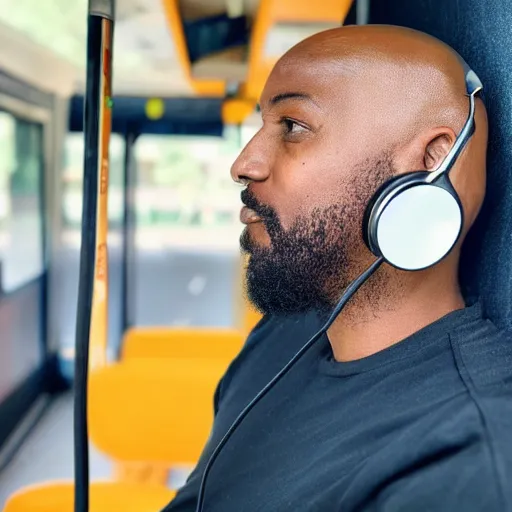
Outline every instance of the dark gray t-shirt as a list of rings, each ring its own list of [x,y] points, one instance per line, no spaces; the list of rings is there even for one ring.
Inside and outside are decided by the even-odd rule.
[[[334,362],[327,338],[322,339],[249,414],[230,439],[214,464],[209,476],[205,496],[204,512],[400,511],[512,511],[512,337],[483,318],[480,306],[475,305],[448,315],[390,348],[358,361],[344,363]],[[216,396],[216,416],[210,439],[194,472],[165,512],[194,512],[203,467],[214,448],[241,410],[320,326],[320,320],[313,315],[285,319],[266,318],[258,325],[220,383]]]

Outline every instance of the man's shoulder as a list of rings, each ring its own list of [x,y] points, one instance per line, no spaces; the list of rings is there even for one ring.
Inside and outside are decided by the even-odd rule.
[[[488,388],[476,395],[470,391],[456,395],[408,426],[383,450],[382,457],[386,457],[392,474],[379,496],[383,510],[433,510],[512,511],[512,445],[510,441],[512,434],[512,396],[504,390],[499,391]],[[374,465],[378,466],[378,461],[373,460]]]
[[[450,334],[455,359],[460,376],[474,399],[484,400],[488,402],[500,396],[509,396],[512,392],[512,332],[498,327],[488,318],[480,318],[463,326],[455,332]]]
[[[464,449],[460,448],[465,459],[464,464],[457,466],[458,457],[453,455],[447,459],[447,475],[466,475],[465,488],[480,489],[480,496],[484,498],[493,497],[504,506],[503,510],[512,510],[512,431],[512,335],[510,331],[499,328],[488,318],[480,318],[464,326],[455,332],[450,334],[454,357],[459,376],[465,387],[465,395],[460,397],[460,408],[453,407],[453,418],[445,417],[447,429],[443,432],[467,432],[467,440],[463,443]],[[484,510],[477,507],[474,510]]]
[[[483,441],[492,445],[501,445],[504,449],[500,451],[510,459],[510,477],[512,481],[512,421],[512,333],[508,330],[499,328],[489,319],[483,318],[467,326],[452,335],[452,342],[454,349],[454,356],[460,377],[467,391],[467,399],[477,413],[484,434]]]

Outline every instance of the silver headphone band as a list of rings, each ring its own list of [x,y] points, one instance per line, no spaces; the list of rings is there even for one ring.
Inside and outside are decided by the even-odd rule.
[[[427,183],[432,183],[443,175],[449,173],[455,162],[474,132],[475,124],[474,116],[475,112],[475,97],[477,93],[483,89],[483,85],[475,72],[468,67],[466,63],[462,60],[463,65],[465,72],[466,92],[469,97],[469,113],[466,121],[461,131],[449,152],[439,167],[434,171],[430,173],[426,180]]]

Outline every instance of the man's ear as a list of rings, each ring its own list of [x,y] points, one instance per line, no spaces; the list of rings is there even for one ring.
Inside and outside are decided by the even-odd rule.
[[[412,169],[417,170],[425,170],[430,171],[434,170],[441,164],[453,145],[456,139],[456,134],[451,128],[447,127],[428,128],[418,134],[404,146],[398,148],[395,152],[395,167],[398,173],[405,172]]]
[[[433,134],[425,146],[424,157],[424,165],[426,170],[430,171],[436,169],[443,161],[453,145],[456,139],[454,132],[450,128],[445,128],[442,132]]]

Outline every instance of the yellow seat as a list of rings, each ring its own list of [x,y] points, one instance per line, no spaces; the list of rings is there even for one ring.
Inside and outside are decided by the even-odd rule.
[[[195,464],[209,435],[213,419],[213,397],[217,384],[224,373],[228,363],[224,361],[212,361],[182,358],[162,360],[148,359],[130,360],[97,370],[91,374],[89,386],[89,430],[91,439],[96,447],[117,461],[148,462],[163,464],[169,467],[184,464]]]
[[[227,362],[220,360],[212,361],[182,358],[162,360],[148,359],[131,360],[98,369],[91,373],[89,384],[89,426],[90,438],[97,448],[117,462],[138,464],[145,463],[165,469],[184,464],[195,464],[209,435],[213,419],[213,395],[218,382],[225,371]],[[132,482],[92,482],[91,487],[91,512],[111,512],[119,510],[125,512],[156,512],[172,499],[174,493],[164,485]],[[73,483],[54,482],[25,488],[14,494],[7,503],[4,512],[72,512],[73,498]]]
[[[222,359],[229,362],[238,354],[245,340],[245,336],[238,330],[227,328],[182,328],[150,327],[148,328],[132,328],[126,331],[123,341],[121,360],[125,361],[140,358],[181,358],[214,359]]]
[[[142,359],[173,360],[181,359],[203,361],[221,361],[225,369],[238,353],[243,345],[245,336],[239,330],[225,328],[177,328],[152,327],[148,328],[131,328],[125,334],[122,345],[121,362],[125,362]],[[114,471],[118,480],[137,482],[148,482],[164,484],[168,478],[168,468],[153,464],[146,460],[142,462],[130,462],[116,463]]]
[[[90,512],[157,512],[170,502],[176,493],[163,486],[106,482],[94,482],[90,488]],[[35,485],[23,489],[12,495],[5,505],[4,512],[74,512],[74,488],[72,482],[53,482],[55,483]]]
[[[243,329],[247,336],[251,332],[256,325],[261,319],[262,317],[261,313],[260,313],[251,307],[247,307],[243,319]]]
[[[241,329],[231,328],[205,327],[137,327],[128,329],[124,335],[122,345],[121,360],[125,360],[137,358],[192,358],[207,359],[218,358],[230,361],[236,356],[241,349],[247,336],[261,318],[261,314],[250,307],[246,307],[243,316],[243,324]]]

